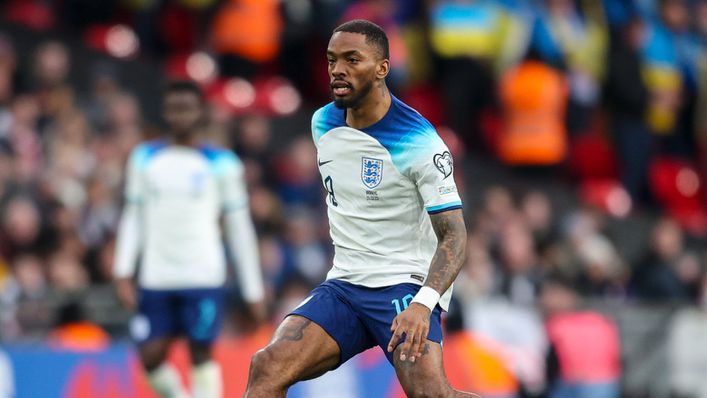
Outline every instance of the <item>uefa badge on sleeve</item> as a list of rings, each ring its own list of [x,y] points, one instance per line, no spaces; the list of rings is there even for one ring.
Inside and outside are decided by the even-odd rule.
[[[382,180],[383,164],[383,160],[372,158],[362,157],[362,169],[361,176],[363,184],[368,188],[372,189],[376,187],[380,184]]]
[[[444,179],[450,176],[453,172],[453,163],[452,156],[449,151],[445,151],[442,153],[438,153],[433,156],[433,162],[436,168],[444,175]]]

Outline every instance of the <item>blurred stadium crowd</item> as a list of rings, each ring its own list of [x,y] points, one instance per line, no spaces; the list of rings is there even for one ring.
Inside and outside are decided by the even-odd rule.
[[[322,191],[307,121],[313,109],[329,100],[324,51],[331,30],[341,21],[364,17],[384,27],[391,41],[392,72],[389,81],[394,93],[433,122],[455,155],[457,180],[462,189],[469,229],[468,260],[456,286],[460,326],[510,347],[518,376],[528,390],[542,390],[547,344],[556,330],[545,330],[540,315],[572,301],[565,296],[574,290],[599,308],[646,303],[707,306],[707,217],[704,186],[707,156],[707,0],[495,0],[437,1],[409,0],[365,1],[325,0],[187,0],[175,1],[1,0],[0,51],[0,342],[41,341],[63,315],[77,317],[76,309],[60,311],[58,303],[94,296],[83,304],[105,303],[87,315],[115,336],[125,337],[127,314],[120,312],[109,288],[115,231],[120,212],[124,162],[136,143],[159,135],[159,84],[138,74],[124,75],[123,66],[149,71],[146,76],[189,78],[201,82],[209,96],[212,117],[204,137],[235,150],[246,165],[252,212],[259,235],[263,268],[274,321],[299,302],[327,274],[332,253]],[[230,326],[235,334],[247,329],[248,321],[236,317]]]

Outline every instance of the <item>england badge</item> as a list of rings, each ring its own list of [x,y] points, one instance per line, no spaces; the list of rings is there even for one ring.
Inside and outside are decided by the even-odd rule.
[[[363,184],[368,188],[372,189],[376,187],[380,184],[382,180],[383,164],[383,160],[372,158],[362,157],[362,167],[361,176]]]

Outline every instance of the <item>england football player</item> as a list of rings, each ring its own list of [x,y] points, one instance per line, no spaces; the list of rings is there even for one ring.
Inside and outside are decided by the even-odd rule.
[[[165,139],[143,143],[134,149],[128,161],[125,194],[126,201],[118,232],[114,269],[119,300],[129,309],[136,309],[137,313],[131,325],[131,331],[138,344],[140,358],[154,390],[163,397],[180,398],[184,397],[207,398],[222,396],[221,369],[211,357],[211,346],[220,329],[223,309],[223,286],[226,274],[224,253],[219,224],[223,216],[229,250],[233,253],[244,298],[259,317],[265,311],[262,302],[264,295],[255,234],[249,212],[242,165],[233,152],[200,143],[198,134],[206,115],[202,91],[191,82],[172,82],[166,88],[163,99],[163,116],[170,132]],[[177,336],[188,337],[192,365],[192,393],[188,393],[177,373],[165,360],[170,343]],[[137,292],[132,280],[139,254],[141,258]]]
[[[456,391],[449,386],[442,365],[440,313],[448,307],[452,284],[463,263],[466,234],[460,199],[453,178],[452,158],[446,146],[426,119],[390,94],[384,81],[389,71],[388,41],[383,29],[370,22],[357,19],[337,27],[330,39],[327,51],[329,78],[334,101],[315,112],[312,119],[312,130],[322,180],[326,191],[331,236],[335,246],[333,266],[325,282],[318,287],[281,323],[269,345],[252,357],[246,398],[284,397],[289,387],[299,381],[313,378],[337,367],[360,352],[377,345],[382,348],[393,365],[405,392],[410,397],[471,397],[475,395]]]

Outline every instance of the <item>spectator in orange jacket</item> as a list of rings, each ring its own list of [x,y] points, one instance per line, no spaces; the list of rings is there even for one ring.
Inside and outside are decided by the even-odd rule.
[[[529,59],[504,73],[500,85],[500,98],[506,122],[499,140],[498,152],[501,160],[510,165],[519,166],[554,166],[563,161],[567,154],[567,137],[565,123],[565,114],[568,92],[566,81],[561,72],[539,61]]]

